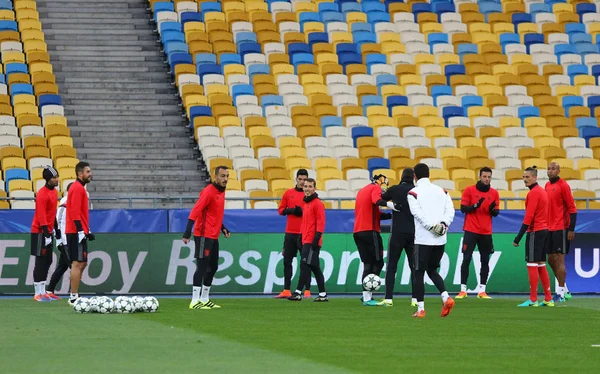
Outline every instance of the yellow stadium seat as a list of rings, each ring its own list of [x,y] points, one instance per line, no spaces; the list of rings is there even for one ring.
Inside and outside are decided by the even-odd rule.
[[[529,159],[522,160],[522,168],[524,169],[535,166],[538,168],[542,168],[546,166],[546,160],[539,158],[541,159],[531,158],[527,158]]]
[[[518,150],[518,158],[523,161],[523,160],[530,159],[537,159],[541,158],[541,152],[539,149],[535,148],[521,148],[519,149]]]
[[[547,147],[560,147],[561,145],[559,140],[553,137],[538,137],[534,139],[534,141],[535,147],[541,149]]]
[[[66,157],[62,157],[62,158],[56,160],[54,164],[55,168],[60,169],[70,168],[74,169],[76,165],[79,161],[77,158]]]
[[[438,150],[441,159],[445,159],[454,158],[464,159],[465,154],[463,150],[458,148],[442,148]]]
[[[31,191],[33,190],[32,185],[32,181],[28,180],[12,180],[8,182],[8,187],[9,193],[18,190]]]
[[[591,169],[600,169],[600,161],[596,159],[578,159],[577,162],[577,169],[580,171]]]
[[[450,129],[445,127],[437,126],[429,126],[431,127],[426,127],[426,136],[431,139],[439,137],[450,137]]]
[[[394,170],[390,169],[376,169],[371,172],[371,177],[375,176],[376,175],[385,175],[387,179],[393,178],[391,179],[396,179],[396,173]]]
[[[574,170],[575,168],[573,160],[564,158],[557,158],[555,159],[551,159],[547,161],[551,162],[555,162],[559,164],[561,168],[561,172],[563,170]]]
[[[439,169],[430,169],[430,179],[433,180],[449,180],[450,178],[449,172],[447,170]]]
[[[11,156],[7,157],[3,157],[2,160],[2,170],[4,171],[15,168],[26,169],[27,169],[26,165],[26,161],[22,157],[18,157]]]

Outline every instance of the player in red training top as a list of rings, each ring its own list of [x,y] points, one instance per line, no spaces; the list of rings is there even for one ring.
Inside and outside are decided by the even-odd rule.
[[[194,227],[195,256],[197,265],[193,280],[193,291],[192,300],[189,306],[190,309],[197,309],[206,310],[221,307],[209,300],[209,292],[214,276],[218,269],[219,253],[219,244],[218,239],[221,232],[226,238],[230,238],[230,232],[223,224],[225,201],[225,192],[230,172],[226,166],[216,166],[212,183],[205,187],[201,192],[198,200],[189,215],[186,229],[183,235],[183,242],[188,245]]]
[[[52,263],[53,241],[52,235],[54,228],[58,229],[56,222],[56,214],[58,202],[57,192],[56,188],[59,182],[59,176],[57,171],[53,167],[49,166],[43,169],[42,175],[47,184],[40,188],[36,195],[34,216],[31,227],[31,255],[35,257],[35,263],[33,271],[33,275],[35,292],[34,300],[40,302],[51,301],[55,299],[52,295],[47,294],[45,287],[49,269]]]
[[[559,177],[560,169],[560,164],[553,162],[548,165],[547,173],[549,180],[545,186],[549,201],[549,234],[548,261],[558,281],[558,286],[553,301],[558,302],[565,302],[566,276],[566,270],[564,260],[564,256],[569,253],[570,246],[570,242],[574,239],[577,211],[571,190],[567,182]],[[567,297],[570,298],[570,292]]]
[[[77,180],[71,186],[69,190],[69,197],[67,201],[66,216],[66,224],[65,229],[67,237],[67,244],[71,265],[70,281],[71,285],[71,292],[68,303],[72,305],[79,298],[78,290],[82,274],[87,264],[87,242],[95,240],[95,236],[89,231],[89,200],[85,185],[92,181],[92,173],[88,163],[82,161],[77,164],[75,168]]]
[[[322,244],[322,236],[324,232],[326,222],[325,215],[325,209],[323,204],[316,193],[316,181],[309,177],[304,184],[304,202],[301,227],[302,242],[300,272],[297,290],[287,299],[293,301],[302,301],[302,290],[311,280],[311,272],[314,274],[320,294],[315,298],[314,302],[328,302],[327,292],[326,294],[324,276],[320,266],[320,260],[319,255]]]
[[[461,291],[455,298],[460,299],[467,298],[467,283],[469,274],[469,270],[475,246],[477,246],[480,254],[481,264],[479,285],[476,289],[479,298],[484,299],[491,299],[486,292],[486,288],[489,272],[489,264],[490,256],[494,251],[492,236],[492,217],[498,216],[499,212],[499,196],[498,191],[491,187],[492,169],[485,167],[480,170],[479,175],[480,180],[476,185],[468,187],[463,191],[461,202],[461,212],[465,214],[464,226],[463,227],[464,232],[462,249],[463,257],[461,268]]]
[[[291,297],[290,287],[291,289],[292,267],[293,260],[302,247],[300,234],[302,219],[302,210],[304,195],[304,183],[308,177],[308,173],[306,169],[299,169],[296,174],[296,186],[290,189],[285,192],[280,203],[278,211],[280,215],[287,216],[287,220],[282,253],[283,257],[284,277],[284,290],[274,298],[279,299]],[[305,298],[310,297],[310,283],[306,285],[304,293]]]
[[[525,216],[520,230],[513,243],[516,248],[526,231],[527,233],[525,247],[525,258],[527,265],[530,287],[530,299],[517,306],[522,307],[554,306],[550,289],[550,284],[549,275],[546,268],[546,248],[548,237],[548,197],[546,192],[537,182],[537,168],[535,166],[525,169],[523,178],[525,185],[530,189],[525,200]],[[538,277],[541,282],[544,290],[545,300],[538,304],[537,299]]]
[[[383,253],[383,245],[380,233],[380,219],[391,219],[391,213],[382,214],[379,207],[387,205],[386,201],[382,199],[382,191],[387,189],[388,181],[385,175],[380,174],[374,176],[371,183],[358,191],[355,204],[355,217],[353,237],[361,259],[364,264],[362,278],[364,280],[367,275],[372,274],[379,276],[384,266]],[[379,303],[372,299],[372,292],[364,289],[363,285],[363,292],[362,301],[364,306],[382,306],[386,303]]]

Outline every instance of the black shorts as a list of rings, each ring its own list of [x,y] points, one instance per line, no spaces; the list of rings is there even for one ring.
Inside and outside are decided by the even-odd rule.
[[[85,238],[79,243],[79,236],[76,232],[75,234],[67,234],[67,244],[70,261],[87,262],[88,251],[87,244],[87,239]]]
[[[548,233],[548,254],[561,254],[565,255],[569,253],[570,247],[570,242],[567,237],[567,229],[562,229],[564,230],[550,231]]]
[[[354,233],[354,240],[356,245],[359,252],[360,258],[363,263],[368,264],[373,264],[383,260],[383,246],[382,239],[380,233],[373,231],[365,231],[361,232]]]
[[[526,240],[525,247],[526,248],[525,257],[526,262],[545,262],[546,260],[548,240],[548,230],[542,230],[534,232],[528,232],[526,236]]]
[[[480,254],[485,254],[489,255],[494,252],[493,242],[492,235],[477,234],[469,231],[464,231],[462,250],[464,252],[473,252],[476,246]]]
[[[298,252],[300,252],[302,247],[301,240],[301,234],[297,234],[285,233],[282,253],[284,257],[296,258]]]
[[[435,269],[439,268],[441,259],[442,259],[445,249],[445,245],[439,245],[435,246],[415,244],[414,247],[414,258],[415,270],[422,270]]]
[[[320,266],[320,261],[319,256],[321,246],[314,247],[310,244],[304,244],[301,249],[301,261],[308,264],[310,266]]]
[[[216,255],[218,259],[219,253],[219,243],[217,239],[212,239],[204,237],[194,236],[195,246],[195,258],[209,258]]]
[[[31,233],[31,255],[36,256],[44,256],[49,255],[53,249],[53,245],[52,241],[49,245],[45,245],[45,239],[43,233]]]

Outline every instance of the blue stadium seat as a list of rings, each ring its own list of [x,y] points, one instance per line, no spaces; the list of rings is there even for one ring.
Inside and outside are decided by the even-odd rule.
[[[361,104],[363,108],[363,115],[367,116],[366,115],[368,107],[373,106],[382,106],[383,104],[383,100],[381,96],[375,95],[363,95],[361,99]]]
[[[448,119],[452,117],[463,117],[465,116],[465,112],[462,107],[452,106],[447,106],[442,109],[442,116],[444,120],[446,128],[447,126],[448,128]]]
[[[483,106],[483,101],[482,97],[478,96],[474,96],[468,95],[467,96],[463,96],[461,100],[461,104],[464,110],[464,113],[467,114],[468,108],[472,107],[473,106]]]
[[[566,33],[570,35],[581,33],[585,35],[586,31],[585,25],[584,25],[580,23],[567,23],[565,26],[565,33]]]
[[[205,75],[214,74],[222,74],[222,69],[220,65],[218,64],[197,64],[196,67],[197,73],[200,78],[200,80],[201,84],[205,84],[203,80]]]
[[[478,52],[478,46],[474,44],[468,43],[462,43],[457,46],[457,53],[461,59],[462,62],[462,57],[466,54],[477,54]]]
[[[486,15],[486,21],[487,19],[487,14],[492,13],[501,13],[502,11],[502,4],[494,2],[481,2],[479,5],[479,9],[480,13]]]
[[[221,54],[219,57],[220,63],[223,67],[229,64],[241,64],[242,62],[241,56],[239,54],[231,53],[227,53],[225,54]]]
[[[576,126],[578,129],[586,127],[597,128],[598,126],[598,122],[596,118],[588,117],[580,117],[576,119]]]
[[[282,106],[284,105],[283,98],[282,96],[276,95],[265,95],[260,98],[261,107],[262,105],[263,109],[263,116],[266,116],[265,109],[266,107],[271,106]]]
[[[539,13],[551,13],[552,11],[551,7],[549,4],[545,4],[533,3],[534,4],[530,4],[530,13],[532,14],[534,22],[536,21],[535,19],[535,15]]]
[[[576,13],[580,15],[580,20],[581,22],[583,18],[583,14],[590,13],[597,13],[596,4],[590,3],[581,3],[576,5]]]
[[[412,12],[414,15],[414,22],[418,22],[418,18],[417,18],[420,13],[427,13],[431,12],[431,5],[427,3],[413,3],[412,8]]]
[[[588,34],[582,33],[576,33],[574,34],[569,34],[569,40],[571,44],[577,44],[582,43],[591,44],[592,42],[592,36]]]
[[[585,127],[579,129],[579,136],[585,139],[586,143],[586,147],[589,147],[589,140],[592,138],[600,137],[600,128],[596,127],[597,128]]]
[[[405,96],[398,96],[394,95],[396,96],[388,96],[387,99],[387,106],[389,109],[389,114],[390,118],[392,116],[393,108],[396,106],[408,106],[408,98]]]
[[[438,14],[438,22],[442,21],[441,20],[441,15],[445,13],[455,13],[456,9],[455,5],[451,2],[437,2],[432,4],[432,8],[433,12]]]
[[[513,13],[512,16],[512,23],[514,24],[515,28],[515,33],[518,32],[518,25],[521,23],[528,23],[532,22],[532,18],[531,14],[527,13]]]
[[[359,32],[353,33],[353,42],[358,46],[356,47],[360,50],[362,44],[371,43],[376,43],[376,34],[373,32],[365,32],[361,31]]]
[[[530,46],[534,44],[544,44],[545,42],[544,36],[543,34],[535,33],[524,34],[524,43],[523,43],[526,47],[527,54],[528,53],[530,53]]]
[[[338,53],[338,63],[344,67],[347,65],[354,64],[362,64],[362,56],[359,54],[355,52],[345,52],[341,53]]]
[[[384,22],[390,22],[391,19],[389,14],[385,12],[381,12],[375,11],[377,12],[371,12],[367,13],[367,20],[369,23],[374,24]]]
[[[594,115],[595,111],[595,108],[600,106],[600,96],[592,96],[588,97],[588,106],[590,109],[591,114]]]
[[[13,8],[12,1],[8,0],[0,0],[0,9],[7,10],[12,10]]]
[[[304,24],[308,22],[320,22],[319,14],[315,12],[304,12],[299,14],[299,21],[301,29],[301,32],[304,32]]]
[[[160,25],[160,32],[161,34],[167,31],[175,31],[182,32],[182,28],[180,23],[178,22],[170,22],[166,21],[168,22],[162,22]]]
[[[38,105],[40,108],[46,105],[62,105],[60,95],[54,94],[43,94],[45,95],[40,95],[38,101]]]
[[[193,106],[191,107],[190,108],[190,128],[194,129],[193,128],[193,124],[195,116],[196,117],[202,117],[206,116],[210,117],[212,116],[212,112],[211,107],[207,106]]]
[[[0,21],[0,31],[18,31],[18,27],[17,22],[13,21],[12,21],[2,20],[4,21]]]
[[[254,64],[247,67],[247,73],[249,76],[251,80],[252,80],[255,75],[264,74],[270,74],[270,69],[269,65],[263,64]]]
[[[193,64],[193,59],[191,55],[187,53],[173,53],[169,55],[168,56],[168,60],[169,66],[173,67],[179,64]],[[172,69],[174,75],[174,69]]]
[[[253,32],[239,32],[234,36],[234,40],[237,45],[241,44],[242,43],[257,43],[257,37],[255,33]]]
[[[332,22],[345,22],[345,16],[343,13],[336,11],[329,11],[321,13],[320,12],[320,17],[321,21],[325,24]]]
[[[312,51],[309,45],[305,43],[290,43],[288,46],[288,53],[290,57],[291,60],[295,54],[302,53],[307,53],[311,55]]]
[[[381,94],[381,87],[385,86],[386,85],[396,85],[398,84],[398,80],[396,76],[391,74],[381,74],[377,76],[376,77],[376,86],[377,86],[379,90],[379,94]]]
[[[10,86],[10,95],[13,96],[20,94],[28,94],[33,95],[34,93],[33,87],[31,84],[21,83],[15,83],[11,85]]]
[[[5,72],[7,76],[13,73],[23,73],[27,74],[28,72],[28,68],[27,64],[21,63],[9,63],[5,65]]]
[[[301,64],[314,64],[314,56],[310,53],[297,53],[291,56],[290,55],[291,60],[290,62],[296,67]]]
[[[564,108],[566,117],[570,117],[569,113],[569,109],[573,106],[584,106],[584,102],[582,97],[580,96],[564,96],[562,99],[562,105]]]
[[[370,23],[366,22],[356,22],[351,25],[350,31],[353,33],[362,32],[374,32],[373,27]]]
[[[576,53],[581,55],[584,56],[588,54],[597,54],[599,51],[599,46],[591,43],[579,43],[575,45]]]
[[[261,47],[260,44],[256,43],[242,43],[238,45],[238,51],[239,55],[243,58],[246,54],[253,53],[262,53]]]
[[[157,15],[161,12],[165,11],[174,12],[174,4],[171,2],[156,2],[158,3],[154,3],[154,19],[155,23],[158,23]]]
[[[334,126],[339,127],[343,127],[343,121],[341,117],[335,116],[324,116],[320,118],[320,123],[324,134],[326,128]]]
[[[365,63],[367,67],[368,74],[371,74],[370,69],[371,65],[381,64],[385,64],[387,63],[387,59],[386,55],[377,53],[371,53],[373,54],[366,55],[365,58]]]
[[[367,165],[370,175],[372,175],[373,171],[377,169],[390,169],[390,162],[388,159],[382,158],[372,158],[367,161]]]
[[[319,3],[318,5],[318,9],[319,13],[330,12],[339,12],[340,10],[339,6],[338,4],[333,2],[329,3],[323,2],[325,3]]]
[[[166,46],[169,42],[180,42],[185,43],[185,36],[182,32],[178,31],[166,31],[161,34],[161,39],[162,43]]]
[[[352,43],[341,43],[336,46],[336,52],[338,55],[342,53],[347,52],[358,53],[358,50],[356,44]]]
[[[188,44],[184,42],[170,42],[164,46],[165,50],[165,54],[168,56],[174,53],[188,53]]]
[[[559,57],[564,54],[575,54],[576,52],[575,46],[570,44],[556,44],[554,47],[554,51],[557,56]]]
[[[231,91],[231,95],[234,102],[236,102],[236,98],[239,96],[244,95],[254,95],[254,89],[252,85],[248,84],[240,84],[232,86]]]
[[[222,12],[222,8],[220,3],[218,2],[204,2],[200,3],[200,9],[202,16],[202,21],[204,21],[204,16],[205,18],[206,13],[213,12]]]
[[[15,169],[9,169],[5,171],[5,179],[6,185],[5,190],[8,191],[9,182],[13,180],[29,180],[29,173],[27,170],[14,168]]]
[[[180,17],[180,21],[182,25],[184,25],[188,22],[202,22],[203,17],[201,13],[199,12],[183,12]]]
[[[209,53],[199,53],[195,55],[196,64],[199,65],[197,66],[204,64],[216,64],[217,62],[217,58],[215,54]]]
[[[360,126],[358,127],[353,127],[351,130],[351,135],[353,139],[354,147],[356,147],[357,141],[358,138],[363,137],[373,137],[374,133],[374,132],[373,128],[364,126]]]
[[[370,1],[368,2],[364,2],[360,5],[362,5],[362,10],[364,13],[375,12],[386,12],[386,9],[384,4],[379,2]]]
[[[596,84],[598,84],[599,83],[598,78],[600,75],[600,65],[593,65],[591,69],[591,75],[595,77],[596,79]]]
[[[466,70],[464,65],[455,64],[445,65],[444,73],[447,77],[447,83],[449,86],[450,82],[451,76],[456,75],[464,75],[466,74]]]
[[[452,87],[444,85],[436,85],[431,87],[431,95],[433,99],[434,105],[435,106],[437,106],[437,98],[440,96],[449,96],[453,95],[453,92]]]
[[[329,37],[327,33],[325,32],[315,32],[308,34],[308,44],[312,47],[313,44],[320,43],[329,43]]]
[[[346,14],[352,12],[361,12],[362,10],[361,4],[360,4],[356,2],[340,2],[341,4],[340,8],[342,12],[342,13]]]
[[[532,106],[523,106],[518,108],[518,117],[522,120],[522,124],[523,124],[525,119],[529,117],[540,117],[540,111],[538,107]]]

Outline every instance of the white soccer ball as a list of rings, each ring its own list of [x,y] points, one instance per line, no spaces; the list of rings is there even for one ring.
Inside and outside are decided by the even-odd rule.
[[[74,302],[73,307],[74,311],[80,313],[90,313],[91,311],[90,299],[82,297],[80,297]]]
[[[363,280],[363,286],[366,291],[376,291],[380,289],[381,285],[381,281],[380,277],[375,274],[368,274]]]
[[[143,308],[142,308],[144,312],[148,312],[153,313],[157,311],[159,307],[159,303],[157,299],[155,297],[149,296],[143,298]]]
[[[103,296],[99,298],[99,304],[98,302],[97,312],[100,313],[104,314],[108,314],[112,312],[114,308],[114,301],[108,297],[104,296]]]
[[[140,296],[134,296],[130,299],[134,307],[137,312],[143,311],[143,308],[144,298]]]
[[[100,297],[98,296],[94,296],[90,298],[89,297],[90,308],[90,312],[95,313],[99,312],[98,311],[98,306],[100,302]]]
[[[115,301],[114,305],[114,309],[113,311],[120,314],[128,314],[133,313],[135,312],[135,308],[133,304],[129,298],[125,297],[118,297]]]

